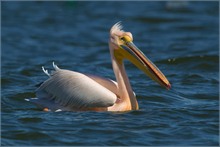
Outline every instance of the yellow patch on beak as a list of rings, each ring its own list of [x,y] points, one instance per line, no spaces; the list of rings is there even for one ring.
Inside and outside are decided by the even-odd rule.
[[[133,40],[130,36],[126,35],[121,38],[125,43],[130,42],[134,41]]]

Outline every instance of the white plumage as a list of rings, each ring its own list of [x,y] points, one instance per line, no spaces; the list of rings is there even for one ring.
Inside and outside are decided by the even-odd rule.
[[[122,27],[121,22],[118,22],[114,25],[113,26],[110,31],[111,34],[119,32],[125,32],[122,30],[123,26]]]
[[[45,82],[41,84],[41,86],[37,89],[36,93],[38,98],[42,98],[42,93],[47,94],[43,97],[54,101],[58,104],[62,106],[68,107],[70,109],[81,109],[85,108],[102,107],[107,107],[111,106],[116,102],[117,98],[116,94],[115,94],[111,91],[107,89],[95,81],[94,80],[95,77],[98,78],[97,76],[94,76],[93,79],[86,75],[81,73],[67,70],[59,69],[55,64],[53,65],[55,70]],[[100,78],[100,80],[105,80],[101,78]]]

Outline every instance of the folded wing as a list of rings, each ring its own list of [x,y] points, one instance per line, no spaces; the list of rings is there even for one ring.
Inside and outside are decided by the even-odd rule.
[[[108,84],[108,81],[101,78],[96,77],[88,76],[84,74],[67,70],[65,70],[57,68],[49,78],[37,89],[36,94],[38,98],[45,98],[53,100],[60,105],[63,106],[70,108],[77,109],[90,108],[103,107],[107,107],[111,106],[115,103],[117,99],[117,95],[113,92],[116,92],[116,86],[114,86],[114,83],[110,84],[112,88],[110,90],[104,87],[102,84],[104,80],[104,83],[104,84]],[[103,80],[98,82],[95,80]]]

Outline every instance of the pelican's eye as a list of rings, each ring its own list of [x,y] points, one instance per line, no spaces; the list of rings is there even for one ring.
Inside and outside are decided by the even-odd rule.
[[[119,39],[126,43],[127,41],[125,37],[124,36]]]
[[[123,36],[120,38],[120,39],[126,43],[129,42],[131,42],[133,40],[127,35]]]

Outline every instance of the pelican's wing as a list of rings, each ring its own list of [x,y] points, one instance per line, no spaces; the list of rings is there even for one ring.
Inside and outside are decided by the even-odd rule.
[[[118,89],[118,85],[117,82],[113,81],[114,80],[109,79],[94,75],[87,74],[85,75],[91,78],[101,85],[103,86],[112,92],[118,96],[116,97],[120,97]],[[133,94],[136,96],[135,92],[133,90]]]
[[[98,76],[94,75],[86,74],[86,76],[87,76],[94,80],[98,83],[112,92],[117,95],[118,98],[119,96],[118,86],[117,82],[113,81],[113,80]]]
[[[106,88],[101,85],[91,78],[85,75],[80,73],[67,70],[63,70],[58,68],[54,68],[56,69],[50,77],[50,78],[43,83],[41,85],[37,90],[37,97],[48,97],[48,94],[52,99],[54,99],[56,103],[58,103],[63,106],[79,109],[82,108],[105,107],[107,107],[111,106],[115,103],[117,98],[116,94],[115,94]],[[43,92],[44,94],[43,95],[47,95],[47,96],[42,96],[42,94]]]

